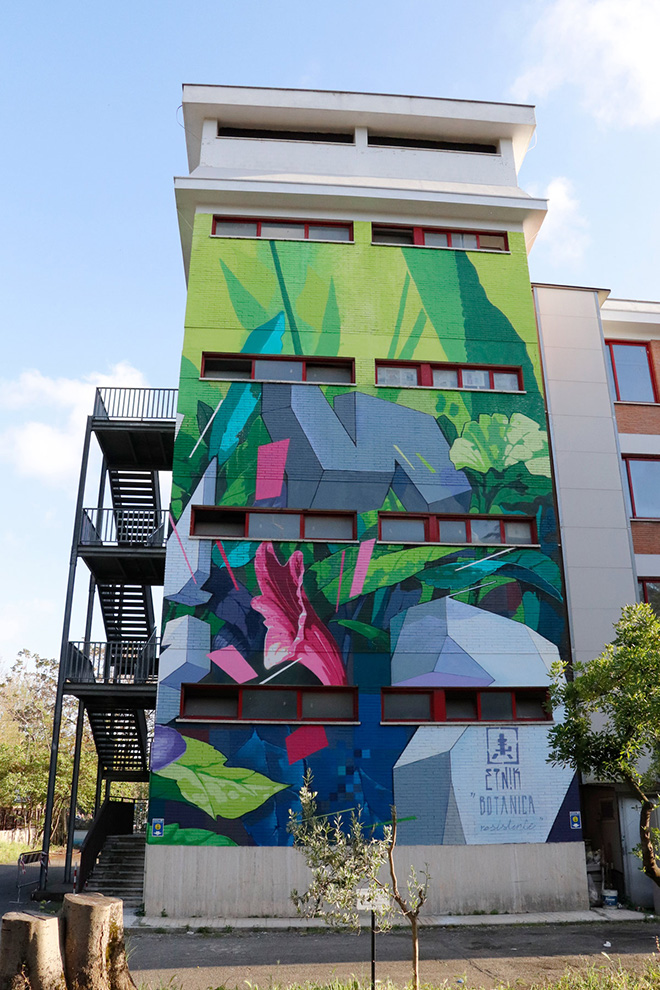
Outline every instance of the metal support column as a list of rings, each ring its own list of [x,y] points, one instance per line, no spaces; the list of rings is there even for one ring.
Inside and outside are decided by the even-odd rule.
[[[72,776],[67,842],[64,875],[64,883],[71,883],[71,871],[75,824],[81,752],[83,736],[85,708],[83,702],[79,700],[76,730],[74,758]]]
[[[43,856],[40,874],[40,886],[45,887],[47,880],[47,865],[51,839],[51,834],[59,745],[64,687],[67,674],[68,648],[78,549],[82,525],[82,515],[91,437],[92,418],[88,416],[84,441],[73,534],[68,576],[57,688],[53,717],[53,728],[47,793],[44,819]]]

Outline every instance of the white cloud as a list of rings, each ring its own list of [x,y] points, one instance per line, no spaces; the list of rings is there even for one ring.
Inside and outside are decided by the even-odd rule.
[[[50,485],[70,487],[78,476],[86,418],[92,412],[95,389],[102,386],[145,387],[147,383],[142,373],[125,361],[113,366],[108,374],[92,373],[83,379],[50,378],[37,370],[24,371],[16,380],[0,380],[0,407],[4,421],[21,416],[24,410],[37,414],[35,418],[7,425],[0,432],[0,458],[11,465],[20,476],[39,480]]]
[[[530,54],[530,65],[513,84],[514,99],[526,101],[543,98],[562,86],[573,86],[579,93],[582,106],[602,123],[623,126],[644,126],[660,122],[660,74],[657,69],[658,43],[660,36],[660,3],[656,0],[552,0],[544,6],[527,40],[526,49]]]
[[[575,197],[573,184],[568,178],[561,176],[552,179],[543,191],[529,189],[531,194],[548,199],[548,212],[536,240],[535,245],[543,246],[551,263],[556,265],[567,264],[575,265],[581,261],[590,242],[588,231],[588,222],[582,214],[579,200]]]

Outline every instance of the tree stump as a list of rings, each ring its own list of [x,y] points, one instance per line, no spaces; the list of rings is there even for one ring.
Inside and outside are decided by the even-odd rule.
[[[60,945],[58,918],[17,911],[3,915],[0,942],[0,990],[64,990],[65,984]]]
[[[130,975],[126,957],[123,933],[123,903],[121,899],[93,893],[65,895],[62,912],[62,921],[64,932],[64,966],[68,990],[135,990],[135,985]]]

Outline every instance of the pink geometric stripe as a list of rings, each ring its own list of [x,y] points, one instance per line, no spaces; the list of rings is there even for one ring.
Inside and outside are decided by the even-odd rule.
[[[287,439],[260,446],[257,453],[257,472],[255,496],[257,500],[276,497],[281,494],[284,480],[284,473],[290,440]]]
[[[291,733],[286,739],[286,747],[289,764],[292,764],[328,746],[327,736],[323,726],[304,726]]]
[[[234,679],[236,683],[241,684],[254,679],[258,674],[252,667],[242,656],[234,646],[228,646],[207,655],[209,659],[227,674]]]
[[[372,539],[364,542],[360,545],[349,597],[353,597],[359,595],[362,591],[366,577],[376,540]]]

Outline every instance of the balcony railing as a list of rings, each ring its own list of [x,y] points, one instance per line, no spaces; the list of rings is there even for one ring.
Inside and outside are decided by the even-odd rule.
[[[137,421],[175,420],[178,390],[171,388],[152,389],[145,388],[97,388],[93,414],[94,419],[123,419]]]
[[[67,669],[67,680],[76,683],[128,684],[156,683],[158,673],[158,662],[159,640],[154,636],[148,640],[125,640],[116,642],[70,642],[68,646]]]
[[[83,514],[80,538],[80,544],[88,546],[108,546],[162,548],[165,544],[166,510],[157,511],[148,509],[127,509],[119,510],[111,509],[83,508]]]

